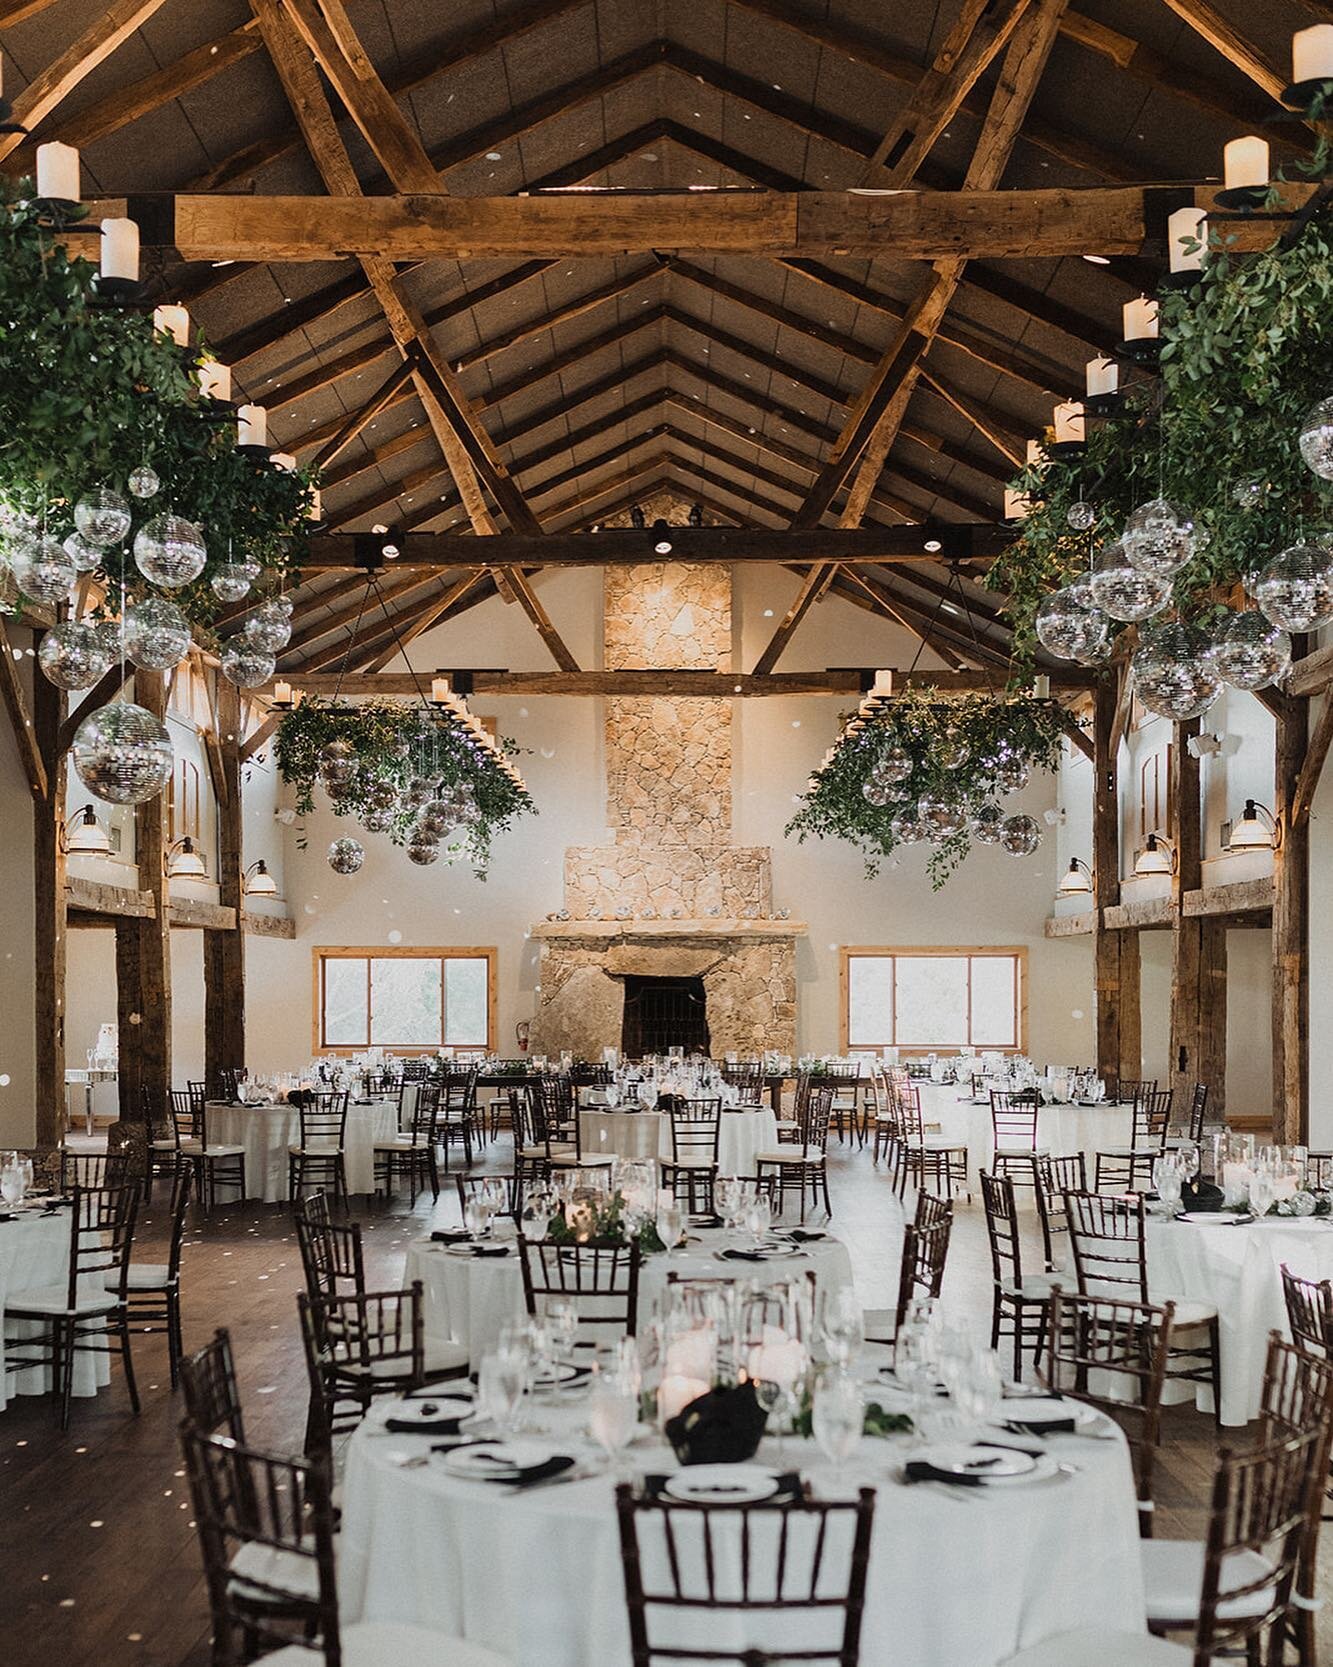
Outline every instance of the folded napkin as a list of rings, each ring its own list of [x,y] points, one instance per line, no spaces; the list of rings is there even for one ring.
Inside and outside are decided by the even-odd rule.
[[[664,1425],[664,1431],[679,1461],[684,1465],[742,1462],[754,1456],[765,1431],[767,1413],[759,1406],[753,1383],[748,1381],[734,1386],[713,1388],[687,1405]]]
[[[757,1262],[765,1262],[768,1258],[768,1254],[763,1251],[734,1248],[728,1248],[719,1253],[724,1259]]]
[[[803,1497],[804,1487],[799,1471],[783,1472],[777,1478],[777,1491],[760,1503],[767,1505],[778,1505],[792,1502]],[[671,1477],[665,1474],[650,1474],[643,1477],[641,1485],[643,1496],[650,1499],[664,1498],[668,1503],[680,1504],[664,1491]]]
[[[557,1454],[541,1464],[512,1473],[502,1473],[486,1479],[515,1491],[544,1482],[572,1468],[577,1461],[573,1456],[566,1454]]]
[[[1041,1435],[1075,1433],[1078,1426],[1074,1418],[1047,1419],[1028,1422],[1019,1417],[1007,1417],[1001,1427],[1011,1433],[1020,1434]]]
[[[430,1232],[431,1241],[447,1244],[463,1243],[472,1242],[472,1233],[466,1230],[438,1230]]]
[[[13,1213],[0,1213],[0,1223],[13,1221],[19,1219],[17,1215]]]
[[[450,1435],[458,1433],[464,1415],[431,1418],[409,1419],[390,1417],[385,1421],[384,1428],[396,1433],[415,1434],[439,1434]]]
[[[822,1230],[807,1230],[799,1228],[793,1228],[785,1235],[794,1242],[798,1243],[817,1242],[824,1240],[828,1235]]]
[[[473,1244],[471,1248],[471,1254],[475,1258],[505,1257],[509,1255],[510,1247],[506,1245]]]
[[[960,1473],[939,1469],[925,1460],[911,1460],[903,1466],[903,1482],[908,1485],[924,1482],[940,1482],[950,1485],[966,1487],[977,1487],[982,1485],[983,1479],[980,1475]]]

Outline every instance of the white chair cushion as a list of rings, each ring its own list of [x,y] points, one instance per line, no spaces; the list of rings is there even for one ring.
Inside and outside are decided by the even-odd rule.
[[[1170,1297],[1160,1297],[1154,1294],[1153,1301],[1161,1304],[1169,1299],[1175,1303],[1173,1333],[1203,1325],[1218,1317],[1218,1309],[1213,1305],[1190,1299]]]
[[[994,1154],[996,1158],[1030,1160],[1051,1155],[1048,1147],[1019,1147],[1017,1148],[997,1148]]]
[[[1020,1296],[1029,1300],[1043,1300],[1049,1297],[1056,1285],[1068,1282],[1055,1274],[1030,1273],[1024,1275],[1020,1281],[1008,1280],[1001,1281],[1000,1288],[1006,1296]]]
[[[210,1159],[244,1155],[245,1147],[238,1145],[222,1145],[210,1143],[205,1150],[198,1141],[182,1141],[179,1148],[180,1152],[188,1156],[197,1157],[201,1156]]]
[[[157,1151],[171,1151],[176,1149],[176,1143],[174,1139],[167,1138],[154,1140],[149,1143],[150,1149]]]
[[[865,1308],[863,1312],[863,1323],[865,1336],[867,1343],[892,1343],[896,1330],[896,1317],[895,1310],[886,1308]]]
[[[580,1157],[572,1150],[567,1153],[552,1153],[550,1161],[553,1166],[564,1167],[597,1168],[611,1167],[615,1161],[614,1156],[599,1157],[586,1155]]]
[[[662,1160],[666,1167],[678,1169],[687,1169],[710,1170],[716,1167],[716,1160],[711,1158],[686,1156],[678,1159],[670,1160]]]
[[[331,1145],[317,1144],[304,1147],[298,1144],[293,1144],[288,1147],[289,1155],[328,1159],[343,1156],[345,1151],[342,1147]],[[240,1151],[241,1147],[234,1150]]]
[[[128,1277],[128,1290],[161,1290],[167,1286],[169,1277],[169,1266],[165,1264],[131,1262]]]
[[[1187,1646],[1147,1634],[1113,1633],[1098,1629],[1088,1629],[1057,1635],[1006,1658],[1000,1667],[1191,1667],[1194,1652]],[[277,1662],[280,1657],[268,1657],[269,1662]]]
[[[384,1623],[360,1623],[340,1628],[343,1667],[513,1667],[508,1659],[480,1646],[428,1630],[407,1625]],[[269,1667],[324,1667],[324,1651],[300,1645],[292,1645],[263,1658]]]
[[[765,1163],[778,1165],[799,1163],[814,1164],[823,1164],[825,1156],[824,1152],[817,1148],[792,1146],[782,1150],[774,1150],[758,1153],[755,1159],[756,1163]]]
[[[230,1562],[233,1589],[241,1589],[245,1596],[258,1603],[281,1603],[281,1596],[264,1588],[276,1588],[290,1597],[312,1602],[318,1599],[318,1572],[315,1560],[286,1549],[251,1542],[242,1546]]]
[[[1156,1148],[1135,1148],[1131,1146],[1098,1149],[1096,1156],[1106,1158],[1129,1159],[1134,1158],[1145,1159],[1159,1155]]]
[[[4,1314],[9,1315],[31,1314],[46,1315],[75,1313],[80,1315],[107,1312],[116,1307],[119,1300],[117,1293],[107,1290],[100,1290],[90,1287],[77,1293],[75,1309],[71,1310],[68,1305],[68,1287],[64,1283],[28,1288],[6,1296],[4,1300]]]
[[[424,1152],[428,1150],[428,1142],[415,1143],[411,1134],[403,1134],[381,1140],[377,1140],[374,1144],[374,1151],[409,1151],[415,1149]]]
[[[469,1351],[466,1344],[427,1337],[424,1342],[424,1369],[427,1376],[463,1371],[469,1364]],[[399,1359],[373,1362],[369,1374],[375,1379],[389,1379],[408,1375],[408,1363]]]
[[[1197,1621],[1200,1609],[1206,1547],[1202,1541],[1153,1539],[1140,1542],[1145,1584],[1146,1615],[1150,1624],[1189,1626]],[[1225,1559],[1222,1570],[1221,1589],[1223,1594],[1273,1575],[1272,1563],[1257,1553],[1244,1550]],[[1263,1615],[1271,1605],[1270,1588],[1219,1603],[1219,1617],[1226,1621]]]

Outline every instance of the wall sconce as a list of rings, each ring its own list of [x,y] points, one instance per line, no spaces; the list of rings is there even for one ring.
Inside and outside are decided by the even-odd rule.
[[[1070,860],[1068,871],[1062,876],[1057,888],[1057,896],[1091,895],[1093,888],[1093,876],[1089,865],[1080,858],[1075,857]]]
[[[203,856],[197,849],[190,835],[180,837],[168,847],[165,856],[165,871],[168,879],[184,878],[193,879],[203,879],[207,877],[207,869]]]
[[[92,805],[88,804],[63,824],[61,832],[61,848],[67,855],[112,856],[112,846],[107,830],[97,817]]]
[[[1170,875],[1176,873],[1177,855],[1174,843],[1158,830],[1152,830],[1147,834],[1144,845],[1135,858],[1134,872],[1136,876]]]
[[[1241,818],[1233,825],[1228,846],[1229,851],[1276,849],[1281,842],[1281,828],[1268,807],[1250,798],[1246,801]]]
[[[278,895],[278,885],[268,870],[264,859],[259,859],[245,870],[243,878],[243,889],[246,896],[270,897]]]

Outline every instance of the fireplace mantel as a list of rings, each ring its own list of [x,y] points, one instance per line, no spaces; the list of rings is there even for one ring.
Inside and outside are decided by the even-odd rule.
[[[589,920],[545,921],[532,926],[530,936],[536,939],[581,940],[606,944],[616,941],[695,939],[792,939],[805,936],[808,929],[805,922],[770,919],[744,919],[711,917],[703,919],[672,918],[653,920]]]

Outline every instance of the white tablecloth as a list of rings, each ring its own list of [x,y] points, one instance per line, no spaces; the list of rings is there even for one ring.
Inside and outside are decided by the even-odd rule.
[[[1221,1423],[1238,1426],[1257,1416],[1269,1332],[1274,1329],[1289,1337],[1279,1271],[1284,1261],[1295,1275],[1314,1280],[1333,1278],[1333,1226],[1316,1218],[1297,1221],[1275,1218],[1240,1226],[1201,1225],[1149,1218],[1146,1235],[1150,1298],[1156,1301],[1169,1297],[1194,1299],[1216,1305],[1220,1316]],[[1198,1404],[1211,1411],[1211,1390],[1202,1386],[1197,1391]]]
[[[284,1103],[245,1106],[210,1101],[207,1110],[208,1143],[244,1146],[247,1196],[272,1202],[288,1199],[288,1147],[300,1140],[300,1111]],[[349,1194],[365,1194],[373,1191],[373,1143],[394,1135],[397,1125],[397,1100],[392,1098],[370,1103],[354,1102],[349,1105],[344,1149],[347,1186]]]
[[[629,1667],[629,1647],[622,1568],[610,1480],[606,1475],[511,1496],[485,1484],[455,1481],[436,1460],[403,1469],[403,1460],[426,1451],[429,1439],[375,1434],[390,1407],[381,1402],[350,1442],[345,1475],[339,1568],[340,1599],[344,1621],[406,1622],[452,1634],[498,1652],[516,1667]],[[1078,1468],[1073,1476],[958,1498],[933,1488],[905,1488],[891,1473],[911,1449],[907,1441],[863,1441],[848,1478],[878,1488],[860,1656],[866,1667],[994,1667],[1017,1649],[1073,1627],[1142,1630],[1144,1603],[1131,1469],[1123,1442],[1056,1438],[1057,1455]],[[655,1446],[631,1451],[637,1469],[650,1473],[676,1468],[667,1448]],[[554,1432],[581,1428],[587,1414],[575,1404],[564,1417],[542,1404],[540,1422]],[[802,1465],[823,1463],[812,1445],[802,1445]],[[775,1462],[777,1452],[765,1442],[757,1462]]]
[[[1038,1115],[1037,1144],[1057,1157],[1082,1153],[1086,1156],[1089,1186],[1093,1181],[1095,1152],[1129,1145],[1133,1131],[1132,1105],[1106,1104],[1090,1107],[1059,1103],[1041,1106]],[[993,1129],[989,1099],[975,1105],[958,1086],[920,1082],[919,1086],[923,1123],[938,1124],[947,1141],[968,1146],[970,1174],[974,1177],[991,1165],[994,1149]]]
[[[497,1346],[502,1324],[525,1313],[520,1260],[516,1245],[505,1258],[481,1258],[451,1253],[448,1247],[421,1239],[408,1245],[403,1285],[422,1280],[426,1335],[467,1343],[473,1365]],[[659,1253],[646,1258],[641,1265],[639,1291],[640,1323],[662,1305],[669,1272],[684,1278],[734,1277],[761,1285],[779,1283],[812,1268],[820,1289],[852,1284],[851,1260],[843,1243],[833,1238],[803,1248],[802,1255],[759,1262],[717,1260],[714,1251],[748,1240],[719,1230],[700,1234],[701,1248],[688,1247],[669,1257]]]
[[[580,1139],[585,1156],[617,1155],[623,1157],[673,1159],[670,1114],[656,1111],[625,1112],[591,1108],[580,1111]],[[777,1140],[777,1118],[769,1107],[722,1112],[718,1144],[719,1174],[731,1176],[754,1176],[756,1155],[773,1149]]]
[[[9,1295],[35,1286],[66,1285],[69,1276],[70,1212],[67,1208],[49,1212],[38,1209],[23,1209],[16,1220],[0,1223],[0,1313]],[[110,1379],[108,1356],[80,1350],[75,1359],[73,1391],[76,1396],[91,1396]],[[52,1386],[49,1372],[31,1369],[21,1372],[0,1369],[0,1411],[11,1395],[46,1393]],[[4,1349],[5,1333],[11,1334],[8,1341],[21,1353],[23,1332],[31,1333],[34,1327],[0,1319],[0,1352]]]

